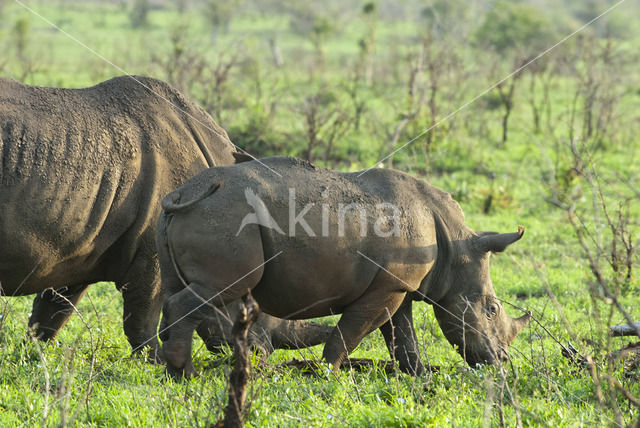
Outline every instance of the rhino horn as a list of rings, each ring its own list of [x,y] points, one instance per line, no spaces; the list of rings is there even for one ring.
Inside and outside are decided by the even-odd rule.
[[[507,246],[521,239],[525,230],[523,226],[518,226],[518,232],[514,233],[494,234],[488,234],[478,238],[475,244],[476,248],[484,252],[501,252],[505,250]]]

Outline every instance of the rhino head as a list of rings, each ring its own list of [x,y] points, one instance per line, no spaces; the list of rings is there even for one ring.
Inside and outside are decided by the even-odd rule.
[[[491,253],[504,251],[508,245],[520,239],[525,231],[520,226],[518,232],[502,234],[481,232],[452,245],[451,259],[446,274],[441,277],[446,293],[433,304],[436,318],[447,340],[453,345],[457,346],[459,352],[469,365],[499,363],[508,360],[507,349],[516,336],[530,321],[531,313],[515,319],[509,316],[497,298],[489,274],[489,259]]]

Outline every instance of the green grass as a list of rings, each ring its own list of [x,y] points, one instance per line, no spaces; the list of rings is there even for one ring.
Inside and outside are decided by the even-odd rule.
[[[476,230],[515,231],[518,223],[527,227],[523,240],[492,260],[492,277],[496,292],[512,317],[530,309],[537,319],[513,342],[511,363],[501,371],[493,366],[470,370],[444,338],[428,304],[414,304],[414,316],[424,360],[441,367],[440,373],[416,378],[375,369],[362,373],[345,371],[317,379],[277,365],[293,358],[320,359],[322,347],[296,351],[276,351],[264,365],[254,361],[247,426],[497,426],[516,426],[608,426],[618,424],[611,396],[619,407],[625,424],[638,420],[640,413],[606,382],[598,385],[588,371],[575,368],[560,352],[569,341],[582,353],[594,356],[598,375],[609,374],[637,397],[640,393],[637,369],[624,371],[622,362],[607,363],[604,355],[625,345],[629,340],[606,337],[607,325],[625,322],[612,303],[592,288],[594,279],[566,212],[549,203],[554,180],[557,192],[573,203],[594,240],[587,243],[592,248],[601,241],[600,264],[610,284],[616,275],[606,264],[610,234],[587,179],[570,175],[573,159],[569,146],[571,107],[579,80],[569,66],[576,54],[571,41],[554,53],[550,120],[538,134],[533,131],[527,74],[518,83],[507,144],[501,144],[501,111],[493,91],[436,128],[436,138],[429,148],[421,138],[396,155],[393,166],[423,178],[452,193],[462,206],[469,226]],[[281,13],[237,13],[227,34],[220,30],[214,44],[210,28],[196,6],[181,16],[169,6],[151,10],[148,27],[131,29],[126,7],[106,2],[27,2],[35,10],[127,72],[169,79],[168,69],[160,64],[172,52],[171,33],[186,25],[180,47],[208,63],[203,78],[184,90],[213,114],[241,147],[247,147],[262,155],[278,153],[302,156],[306,151],[305,97],[330,93],[327,113],[334,107],[353,114],[347,88],[359,53],[358,40],[367,32],[354,4],[348,19],[336,19],[337,27],[324,44],[325,61],[322,67],[309,39],[291,32],[288,16]],[[209,355],[199,338],[194,343],[194,362],[202,376],[187,383],[165,379],[163,368],[131,357],[121,323],[122,301],[112,284],[94,284],[73,317],[54,343],[36,345],[25,340],[32,297],[4,298],[0,301],[0,426],[188,426],[206,426],[217,421],[225,405],[229,355]],[[411,3],[407,19],[379,20],[373,83],[363,85],[364,111],[359,131],[353,127],[336,141],[332,159],[324,163],[322,145],[314,152],[320,164],[351,172],[369,167],[388,153],[388,137],[400,119],[407,96],[407,54],[418,51],[419,7]],[[7,1],[0,15],[0,75],[20,78],[31,84],[70,87],[90,86],[122,73],[15,3]],[[597,145],[596,139],[579,139],[589,146],[596,166],[607,205],[613,215],[623,198],[629,198],[630,228],[638,238],[638,149],[640,81],[632,56],[640,39],[637,32],[614,42],[614,59],[593,71],[598,83],[612,77],[611,91],[620,95],[607,122],[610,130]],[[506,59],[502,75],[491,74],[491,55],[462,41],[452,45],[461,63],[445,73],[438,99],[438,119],[466,103],[509,71]],[[634,274],[616,298],[635,320],[640,319],[639,259],[637,251],[633,259]],[[241,59],[220,87],[222,106],[211,103],[212,69],[236,49]],[[380,333],[374,332],[363,340],[352,356],[385,359],[389,357]],[[412,139],[431,124],[426,106],[404,129],[398,145]],[[23,59],[17,53],[15,22],[28,21],[27,44]],[[281,69],[273,66],[267,39],[276,35],[286,63]],[[638,9],[628,3],[612,13],[617,20]],[[576,121],[583,119],[584,98],[579,98]],[[604,108],[603,93],[599,93],[597,108]]]

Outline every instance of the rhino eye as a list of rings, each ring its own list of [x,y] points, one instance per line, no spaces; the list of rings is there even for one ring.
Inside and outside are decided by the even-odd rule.
[[[498,313],[498,309],[497,305],[493,304],[489,304],[486,308],[486,314],[488,318],[492,318],[494,316]]]

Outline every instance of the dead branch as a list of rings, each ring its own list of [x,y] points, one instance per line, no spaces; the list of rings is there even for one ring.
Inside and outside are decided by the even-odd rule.
[[[424,57],[425,53],[422,48],[414,61],[411,55],[407,59],[408,72],[407,91],[407,104],[403,112],[399,112],[400,120],[396,125],[392,133],[386,134],[389,140],[388,151],[391,153],[387,159],[387,168],[393,168],[393,158],[394,152],[403,131],[408,124],[418,117],[427,99],[428,94],[422,81],[424,69]]]
[[[236,321],[233,326],[232,332],[234,341],[234,352],[235,362],[234,367],[229,377],[229,397],[227,406],[225,412],[224,421],[219,421],[216,427],[232,428],[244,427],[242,414],[247,393],[247,387],[250,375],[250,365],[248,341],[248,331],[252,324],[257,320],[259,313],[259,308],[257,303],[249,293],[244,299],[244,303]]]
[[[640,322],[637,322],[633,324],[623,324],[610,327],[610,335],[614,337],[625,336],[640,336]]]

